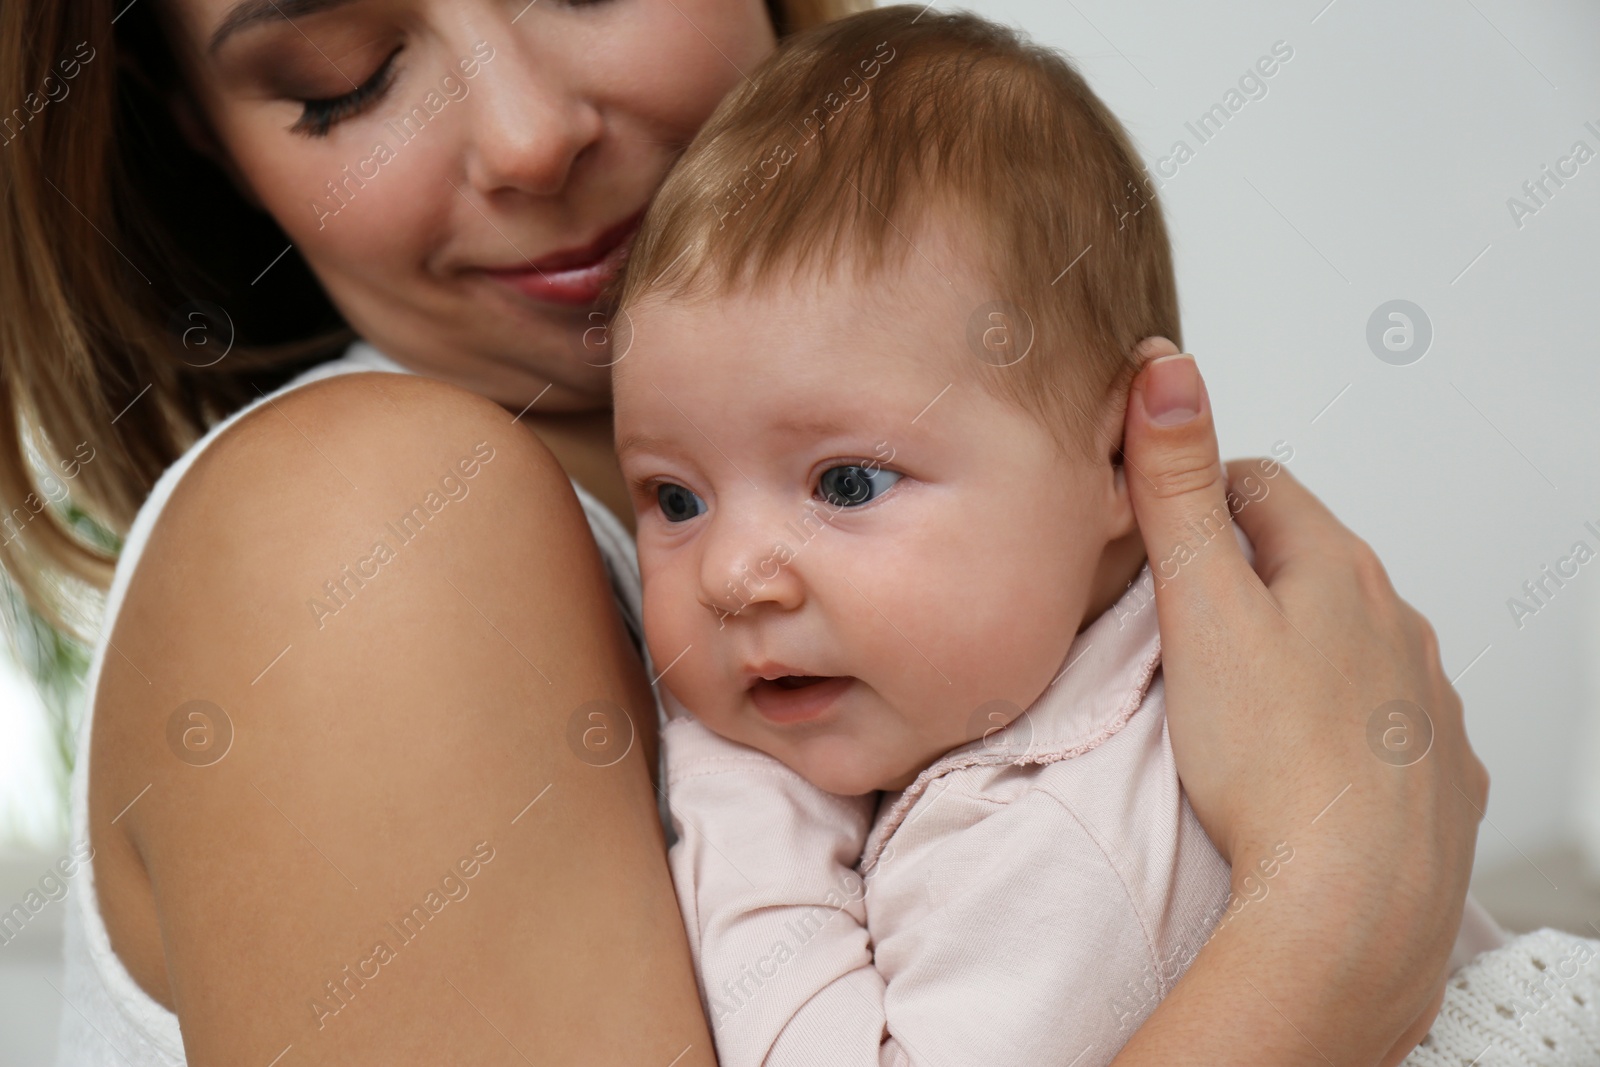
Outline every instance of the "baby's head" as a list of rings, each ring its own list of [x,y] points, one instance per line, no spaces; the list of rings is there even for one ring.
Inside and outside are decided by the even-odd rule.
[[[1033,703],[1059,673],[1073,635],[1121,594],[1143,559],[1117,453],[1135,343],[1153,333],[1181,342],[1167,232],[1123,129],[1063,58],[979,17],[896,6],[867,12],[795,37],[714,113],[652,203],[617,289],[614,384],[618,454],[636,506],[647,640],[664,688],[715,732],[778,757],[819,787],[843,794],[904,787],[929,763]]]

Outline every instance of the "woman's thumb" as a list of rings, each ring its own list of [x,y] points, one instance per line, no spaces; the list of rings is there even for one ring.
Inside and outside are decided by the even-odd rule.
[[[1200,606],[1197,596],[1212,603],[1239,588],[1240,569],[1250,569],[1233,534],[1226,497],[1227,475],[1220,459],[1208,395],[1194,359],[1163,337],[1143,341],[1136,352],[1146,361],[1131,387],[1125,424],[1124,451],[1126,481],[1156,582],[1158,601],[1183,613],[1185,604]]]

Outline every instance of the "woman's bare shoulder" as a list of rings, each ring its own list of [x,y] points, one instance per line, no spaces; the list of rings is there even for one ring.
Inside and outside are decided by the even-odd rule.
[[[548,787],[634,833],[654,828],[655,807],[640,745],[612,776],[596,776],[564,740],[572,713],[599,700],[647,722],[649,693],[612,601],[603,566],[570,483],[542,444],[498,406],[446,385],[400,376],[355,374],[303,387],[257,408],[216,439],[188,470],[154,527],[115,623],[96,701],[90,808],[105,918],[115,947],[150,994],[178,1011],[188,1045],[208,1052],[302,1041],[329,1031],[342,1003],[323,984],[371,952],[370,933],[405,910],[449,869],[475,870],[493,855],[498,888],[451,921],[457,933],[419,953],[453,976],[477,969],[509,990],[537,984],[528,954],[496,940],[518,924],[515,885],[538,886],[540,854],[520,844],[531,820],[511,821]],[[361,1047],[389,1022],[423,1011],[438,991],[418,976],[388,980],[357,1022],[339,1018],[338,1032]],[[582,819],[557,831],[561,847],[580,852],[608,845],[583,843],[598,828]]]
[[[421,620],[454,616],[472,586],[502,589],[527,581],[533,567],[603,571],[583,514],[565,474],[544,445],[502,408],[468,391],[417,376],[363,372],[312,383],[258,405],[210,443],[185,472],[152,528],[110,635],[117,655],[107,657],[102,694],[131,685],[131,704],[146,704],[153,691],[171,690],[167,703],[193,690],[203,677],[212,689],[261,691],[267,669],[320,655],[323,648],[358,647],[371,668],[395,667],[396,635]],[[433,638],[440,647],[461,641],[459,629],[440,627]]]
[[[170,514],[207,514],[218,508],[274,512],[304,506],[303,489],[308,484],[326,485],[328,493],[317,502],[331,510],[358,510],[388,488],[431,475],[441,463],[449,464],[485,441],[524,471],[564,479],[550,452],[496,403],[457,386],[420,376],[376,372],[347,374],[324,379],[267,399],[228,428],[197,457],[166,509]]]
[[[590,555],[592,547],[581,509],[563,471],[545,446],[498,405],[465,390],[422,377],[361,372],[312,383],[259,404],[208,445],[182,476],[152,528],[117,619],[118,647],[141,643],[141,619],[164,618],[160,659],[187,674],[183,654],[191,651],[238,671],[260,670],[283,647],[325,635],[337,618],[345,630],[377,631],[397,623],[392,608],[427,612],[449,602],[451,585],[431,578],[469,577],[482,559],[500,557],[513,540],[557,557]]]

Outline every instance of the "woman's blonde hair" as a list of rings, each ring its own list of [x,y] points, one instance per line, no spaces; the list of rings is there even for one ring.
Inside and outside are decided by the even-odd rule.
[[[245,201],[223,171],[180,136],[170,102],[184,91],[153,4],[111,0],[8,0],[0,6],[0,118],[0,502],[0,566],[36,609],[59,625],[70,625],[59,583],[64,576],[104,587],[116,555],[95,532],[123,534],[160,473],[213,422],[305,367],[337,355],[353,336],[274,220]],[[783,37],[871,5],[869,0],[767,0],[776,31]]]

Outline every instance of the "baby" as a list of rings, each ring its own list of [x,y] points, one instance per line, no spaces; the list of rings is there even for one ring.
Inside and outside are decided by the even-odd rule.
[[[637,238],[616,294],[614,395],[619,459],[636,508],[646,636],[670,721],[662,732],[673,828],[672,869],[721,1065],[1106,1064],[1224,920],[1263,899],[1295,858],[1296,840],[1250,859],[1242,895],[1184,799],[1165,728],[1156,611],[1118,449],[1135,343],[1152,334],[1181,337],[1168,235],[1124,130],[1063,58],[979,17],[900,6],[868,12],[798,36],[722,104],[662,187]],[[1480,920],[1475,950],[1498,942],[1493,922]]]

